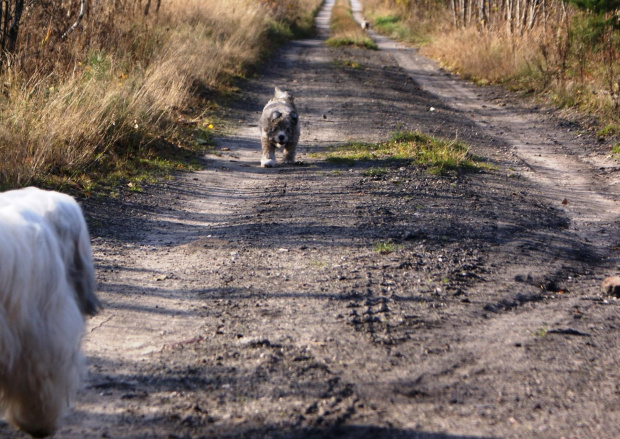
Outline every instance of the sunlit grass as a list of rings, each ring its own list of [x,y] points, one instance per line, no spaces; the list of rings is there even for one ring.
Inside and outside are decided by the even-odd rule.
[[[363,171],[363,175],[371,177],[378,177],[386,175],[388,173],[388,169],[387,168],[377,167],[373,167]]]
[[[373,26],[376,30],[389,37],[416,44],[428,43],[430,37],[426,34],[416,33],[414,28],[413,28],[399,15],[388,14],[374,17]]]
[[[463,143],[455,140],[449,141],[425,135],[419,132],[400,131],[393,134],[388,141],[376,143],[352,142],[339,146],[333,147],[323,155],[327,161],[351,165],[357,161],[388,160],[410,161],[411,164],[423,167],[433,174],[442,174],[452,171],[472,171],[484,169],[491,169],[489,165],[471,154],[467,146]]]
[[[327,44],[334,47],[347,46],[353,46],[375,50],[379,48],[374,41],[362,30],[360,25],[354,19],[347,0],[337,0],[332,10],[332,15],[330,19],[331,37],[327,40]]]
[[[392,253],[397,250],[398,247],[392,242],[390,241],[380,241],[376,243],[375,244],[373,248],[374,250],[375,251],[382,254],[388,254]]]

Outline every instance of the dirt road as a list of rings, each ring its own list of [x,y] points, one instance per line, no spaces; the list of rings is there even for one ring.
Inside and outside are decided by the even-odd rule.
[[[218,140],[219,155],[206,157],[206,169],[116,200],[90,200],[84,204],[91,225],[103,313],[90,320],[84,347],[89,360],[88,382],[57,438],[339,437],[348,438],[620,438],[618,396],[620,308],[616,299],[599,295],[600,281],[618,270],[618,166],[605,156],[606,147],[551,110],[522,102],[498,88],[477,88],[452,77],[415,52],[371,32],[381,50],[334,49],[324,46],[331,0],[327,1],[317,19],[318,38],[287,44],[257,77],[241,84],[242,92],[227,115],[233,133]],[[487,159],[495,170],[440,178],[406,163],[376,162],[347,166],[328,163],[312,154],[330,145],[350,140],[377,141],[405,128],[467,142],[474,153]],[[303,130],[299,157],[306,165],[260,169],[259,114],[277,85],[295,94]],[[390,243],[392,253],[377,252],[377,243]],[[2,437],[22,437],[1,425]],[[367,175],[370,167],[386,169],[384,175]]]

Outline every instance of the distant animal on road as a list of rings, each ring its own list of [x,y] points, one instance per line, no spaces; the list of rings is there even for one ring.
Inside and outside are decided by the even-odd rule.
[[[53,434],[61,417],[78,387],[85,372],[85,366],[80,346],[84,330],[84,315],[94,315],[101,305],[95,294],[95,278],[89,234],[80,206],[69,195],[33,188],[0,193],[0,412],[11,425],[35,437],[43,437]]]
[[[261,146],[262,150],[261,167],[271,167],[275,166],[275,152],[276,148],[283,148],[283,159],[284,163],[295,163],[296,150],[300,134],[300,127],[298,115],[293,96],[287,92],[275,86],[275,96],[266,105],[263,110],[259,123],[261,134]]]
[[[368,21],[364,18],[362,18],[361,27],[364,32],[366,32],[370,27],[370,22]]]

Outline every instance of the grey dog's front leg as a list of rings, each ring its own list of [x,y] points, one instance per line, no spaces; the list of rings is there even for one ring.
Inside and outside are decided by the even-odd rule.
[[[275,147],[271,144],[266,136],[261,137],[262,154],[261,163],[261,167],[275,167]]]
[[[293,145],[289,145],[285,146],[283,153],[283,161],[286,163],[295,163],[296,147],[293,143]]]

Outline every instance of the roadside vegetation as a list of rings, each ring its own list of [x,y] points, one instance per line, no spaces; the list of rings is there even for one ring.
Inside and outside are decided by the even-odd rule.
[[[173,171],[196,168],[198,153],[211,147],[212,133],[221,128],[217,117],[218,101],[234,91],[234,79],[247,73],[277,45],[288,39],[310,33],[320,0],[286,0],[277,2],[264,0],[193,0],[143,1],[83,0],[79,2],[33,2],[24,8],[15,45],[2,39],[6,55],[0,61],[0,188],[4,189],[34,184],[87,194],[98,188],[113,188],[121,183],[139,191],[141,182],[168,175]],[[22,0],[7,1],[10,13],[16,14],[16,8]]]
[[[377,242],[376,242],[373,248],[376,252],[383,254],[388,254],[392,253],[398,249],[396,245],[393,242],[389,241],[379,241]]]
[[[618,12],[620,5],[618,0],[597,1],[593,0],[508,0],[500,2],[493,0],[461,0],[417,2],[410,0],[364,0],[365,13],[370,19],[375,29],[388,35],[421,46],[421,53],[436,59],[445,67],[480,84],[502,84],[514,90],[519,90],[538,95],[561,107],[574,108],[599,118],[598,127],[591,127],[599,136],[620,135],[620,25]]]
[[[401,163],[406,162],[412,165],[423,167],[433,174],[441,175],[453,172],[474,171],[491,168],[488,164],[470,154],[466,145],[456,140],[448,141],[423,134],[419,132],[402,131],[394,133],[387,141],[376,143],[350,142],[343,145],[331,147],[327,152],[321,154],[327,161],[351,165],[359,161],[366,162],[376,161],[380,162],[384,161]],[[385,167],[371,167],[364,174],[368,176],[375,177],[384,175],[387,171]]]
[[[334,47],[349,46],[355,46],[375,50],[378,48],[375,42],[370,38],[366,34],[362,29],[359,23],[357,23],[353,17],[348,0],[336,0],[332,10],[330,21],[331,36],[326,43]]]

